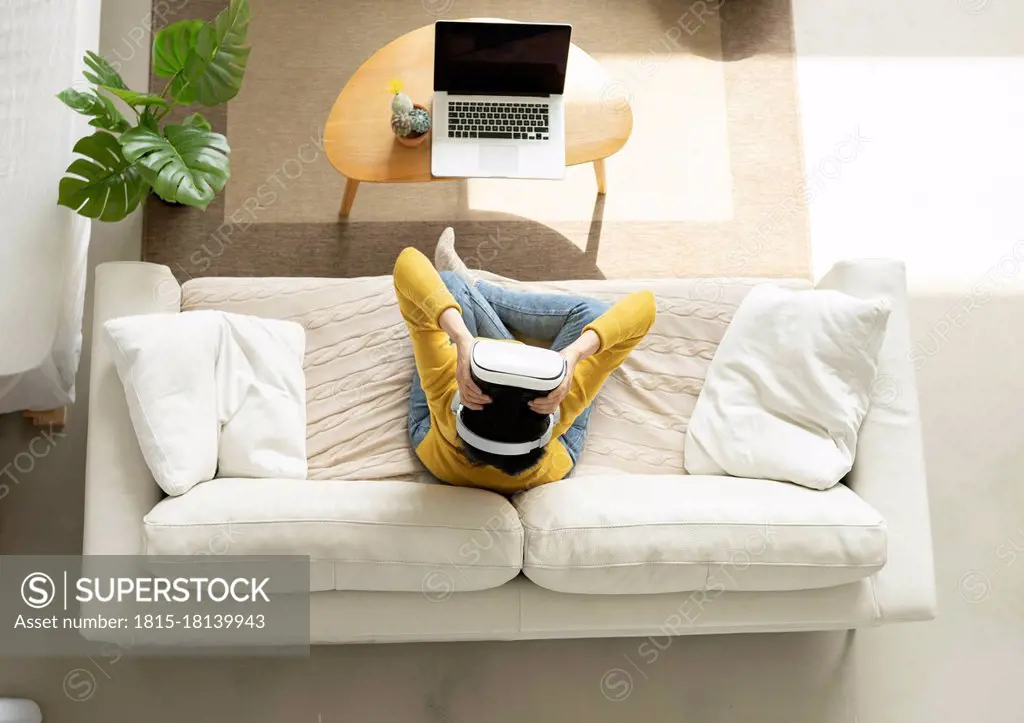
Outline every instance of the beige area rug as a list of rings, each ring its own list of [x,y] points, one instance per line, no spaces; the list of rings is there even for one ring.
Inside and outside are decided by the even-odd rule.
[[[151,200],[147,206],[144,259],[169,265],[181,280],[196,276],[357,276],[389,273],[398,252],[409,244],[429,252],[445,225],[455,226],[458,250],[475,266],[522,279],[724,276],[808,277],[811,270],[795,82],[790,0],[706,0],[567,0],[558,4],[545,0],[250,0],[254,14],[249,36],[253,48],[243,90],[229,105],[210,114],[216,128],[227,133],[232,147],[232,176],[225,193],[204,213]],[[601,62],[608,74],[607,97],[631,102],[635,126],[626,147],[607,161],[608,194],[598,197],[591,165],[571,167],[565,180],[553,182],[478,179],[432,184],[362,184],[350,218],[337,219],[344,181],[322,153],[322,127],[341,88],[363,61],[390,40],[438,18],[495,17],[571,22],[574,42]],[[214,16],[224,0],[190,0],[178,17]]]

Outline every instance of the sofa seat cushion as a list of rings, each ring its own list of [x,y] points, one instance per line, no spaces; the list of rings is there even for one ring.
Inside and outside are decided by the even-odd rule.
[[[521,493],[514,498],[525,530],[524,573],[538,585],[559,592],[601,594],[667,593],[708,589],[723,591],[784,591],[831,587],[864,578],[881,568],[886,562],[886,527],[881,515],[842,483],[824,492],[775,481],[718,476],[674,475],[612,475],[578,476]]]
[[[222,478],[201,483],[182,496],[162,499],[145,517],[145,545],[149,555],[309,555],[312,563],[312,590],[416,591],[439,601],[454,592],[480,590],[499,586],[516,576],[521,569],[523,533],[516,511],[504,497],[484,490],[408,482],[259,479]]]

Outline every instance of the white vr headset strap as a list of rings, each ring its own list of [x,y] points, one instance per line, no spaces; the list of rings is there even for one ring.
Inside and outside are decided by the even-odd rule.
[[[461,417],[463,409],[460,393],[456,390],[451,407],[455,417],[457,433],[459,437],[472,446],[485,452],[507,456],[514,456],[527,454],[535,449],[542,448],[547,445],[560,418],[560,409],[548,416],[549,421],[548,426],[544,434],[536,440],[520,443],[513,443],[501,442],[487,439],[476,434],[465,425]]]

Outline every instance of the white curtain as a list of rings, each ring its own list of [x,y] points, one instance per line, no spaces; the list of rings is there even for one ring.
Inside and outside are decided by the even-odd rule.
[[[74,380],[81,349],[81,329],[90,221],[56,205],[58,182],[72,157],[71,149],[76,139],[92,131],[85,119],[64,106],[54,95],[67,86],[84,89],[81,59],[85,50],[98,48],[100,0],[0,0],[0,411],[56,408],[74,401]]]

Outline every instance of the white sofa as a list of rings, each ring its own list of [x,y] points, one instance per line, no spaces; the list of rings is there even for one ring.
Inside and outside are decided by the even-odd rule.
[[[429,478],[408,447],[405,418],[412,355],[387,277],[352,279],[196,279],[180,287],[166,267],[142,263],[104,264],[97,270],[89,421],[84,548],[85,555],[299,554],[311,556],[311,641],[315,644],[358,642],[521,639],[843,629],[932,618],[936,607],[929,516],[916,392],[907,356],[910,350],[904,268],[895,261],[867,260],[839,264],[817,284],[859,296],[888,295],[894,303],[872,405],[860,434],[855,467],[844,483],[822,492],[773,481],[684,475],[682,458],[685,426],[711,357],[740,299],[758,280],[574,281],[541,285],[608,298],[642,287],[654,290],[660,311],[651,334],[609,382],[597,403],[586,452],[574,477],[507,498],[486,491],[441,485]],[[199,307],[299,320],[307,329],[308,480],[213,479],[178,497],[164,498],[142,460],[123,393],[99,324],[121,315],[178,313]]]

